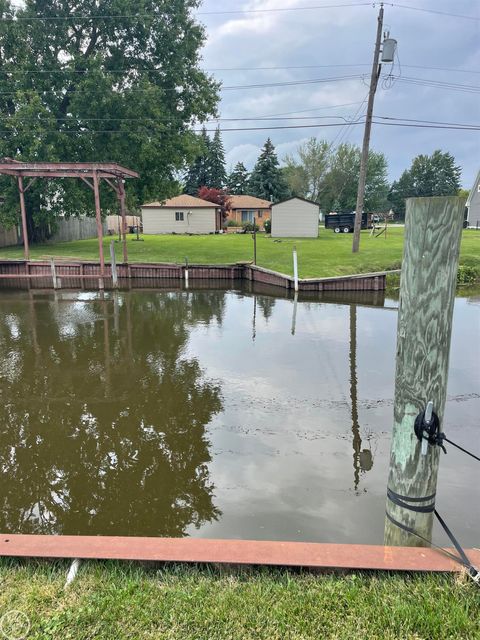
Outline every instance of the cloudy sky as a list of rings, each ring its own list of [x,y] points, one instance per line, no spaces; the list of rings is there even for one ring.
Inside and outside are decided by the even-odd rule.
[[[299,143],[311,136],[317,136],[337,144],[343,141],[361,143],[363,131],[362,125],[243,131],[225,131],[229,128],[341,123],[364,113],[374,46],[379,5],[355,0],[204,0],[197,17],[207,28],[208,40],[203,52],[203,66],[227,86],[320,80],[313,83],[265,88],[223,89],[220,110],[220,118],[288,117],[282,120],[221,121],[229,168],[240,159],[251,169],[267,136],[271,137],[281,160],[287,153],[294,153]],[[374,115],[453,123],[479,124],[480,120],[480,89],[471,89],[480,86],[480,0],[406,0],[406,6],[385,4],[384,26],[398,42],[398,58],[392,73],[401,78],[392,83],[381,81],[377,92]],[[480,131],[415,128],[374,125],[370,147],[387,155],[391,180],[397,178],[417,154],[442,149],[452,153],[461,167],[463,186],[470,188],[480,164]],[[306,10],[258,12],[259,9],[296,8],[313,6],[322,8]],[[256,10],[253,12],[205,15],[210,12]],[[390,73],[391,65],[383,65],[382,78]],[[442,87],[425,85],[424,81],[442,83]]]

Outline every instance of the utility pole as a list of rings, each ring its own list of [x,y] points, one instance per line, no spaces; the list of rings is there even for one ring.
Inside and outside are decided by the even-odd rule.
[[[435,425],[442,432],[446,393],[456,280],[464,213],[464,199],[456,197],[408,198],[407,203],[397,333],[394,415],[387,497],[387,514],[385,526],[385,545],[404,546],[425,546],[425,542],[411,533],[414,531],[427,540],[431,540],[439,460],[441,453],[439,446],[419,439],[414,428],[417,420],[422,424]]]
[[[381,64],[379,65],[380,52],[384,10],[382,2],[377,19],[378,21],[375,48],[370,83],[365,126],[362,149],[356,205],[352,251],[354,253],[359,252],[360,234],[364,202],[365,187],[372,120],[373,113],[374,99],[381,68]]]

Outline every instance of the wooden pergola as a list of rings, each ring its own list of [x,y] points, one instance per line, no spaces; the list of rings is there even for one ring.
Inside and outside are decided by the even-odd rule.
[[[3,159],[0,163],[0,174],[9,175],[17,178],[20,200],[23,242],[25,259],[29,261],[29,248],[25,202],[24,194],[38,178],[79,178],[89,186],[94,193],[97,229],[99,246],[99,256],[102,276],[104,275],[105,265],[103,247],[103,235],[99,189],[99,184],[102,179],[113,189],[118,198],[122,220],[123,261],[128,263],[128,255],[126,239],[126,226],[125,193],[124,180],[130,178],[139,178],[139,173],[114,163],[81,163],[59,162],[22,162],[12,159]]]

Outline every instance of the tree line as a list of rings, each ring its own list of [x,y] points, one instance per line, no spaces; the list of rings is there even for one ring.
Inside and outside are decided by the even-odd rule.
[[[204,198],[216,201],[227,195],[248,194],[274,202],[293,196],[298,196],[317,202],[323,212],[338,211],[353,211],[356,205],[361,149],[356,144],[344,143],[335,147],[327,141],[313,137],[299,145],[295,153],[285,156],[281,167],[272,140],[267,139],[251,172],[247,170],[243,162],[237,162],[229,174],[226,170],[225,155],[220,128],[216,129],[211,139],[204,127],[198,139],[198,154],[185,175],[184,191],[192,195],[202,193]],[[405,212],[405,199],[409,197],[444,195],[454,195],[459,192],[461,171],[451,154],[437,150],[430,155],[420,155],[413,159],[411,167],[403,172],[399,179],[390,184],[387,177],[388,163],[385,154],[371,150],[368,159],[365,198],[365,210],[381,212],[393,209],[397,217],[403,217]]]

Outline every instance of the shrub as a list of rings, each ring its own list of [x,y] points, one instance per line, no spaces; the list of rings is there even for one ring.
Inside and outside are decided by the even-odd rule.
[[[242,225],[236,220],[232,219],[228,219],[227,224],[228,227],[239,227]]]
[[[271,232],[271,219],[266,219],[264,223],[264,229],[266,233],[270,234]]]
[[[480,270],[472,266],[465,265],[461,265],[458,267],[457,278],[457,284],[462,285],[475,283],[476,281],[480,279]]]
[[[253,223],[249,222],[243,224],[242,228],[245,233],[256,231],[258,232],[259,230],[259,226]]]

